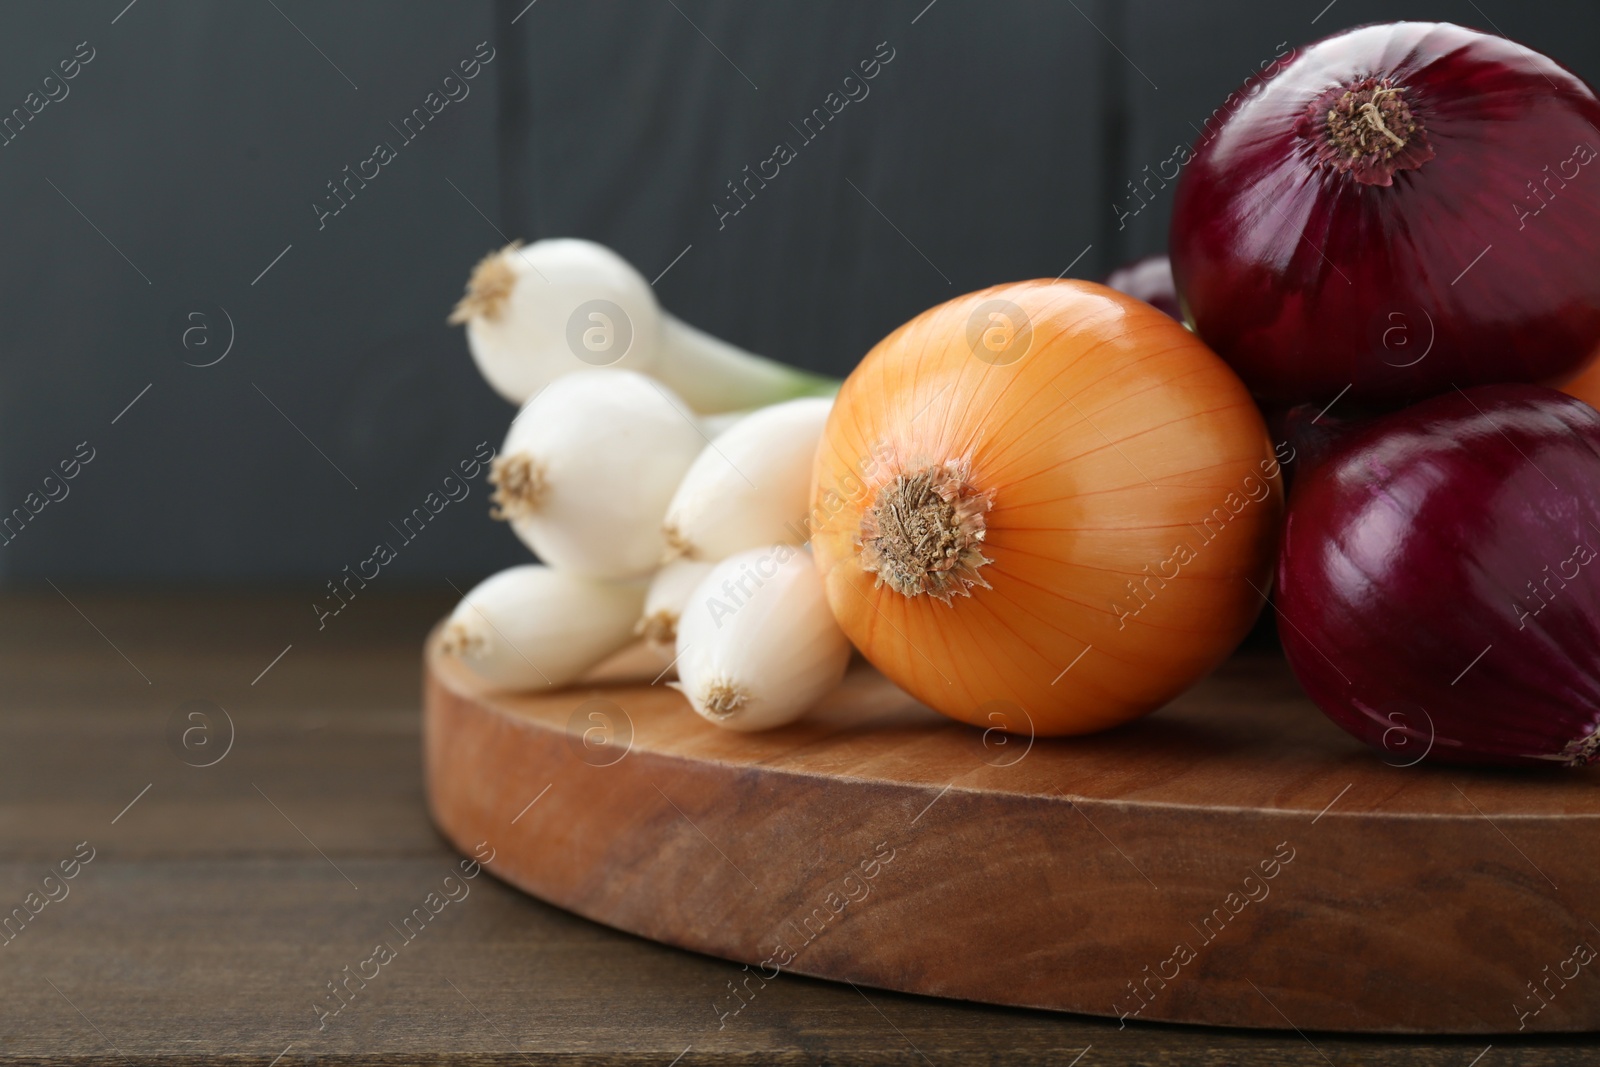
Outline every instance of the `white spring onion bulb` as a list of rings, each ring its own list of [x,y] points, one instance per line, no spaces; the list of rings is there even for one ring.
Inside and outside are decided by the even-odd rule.
[[[683,323],[661,310],[651,286],[630,264],[606,247],[584,239],[545,239],[524,247],[517,242],[487,256],[473,271],[465,294],[449,318],[451,323],[466,325],[469,348],[482,376],[505,398],[520,405],[561,375],[599,366],[647,372],[673,388],[697,411],[712,412],[754,407],[791,397],[832,392],[839,383],[751,354]]]
[[[679,620],[691,594],[712,568],[712,563],[679,559],[665,564],[651,580],[645,599],[642,615],[635,627],[635,632],[659,648],[672,648],[675,644]]]
[[[700,453],[677,488],[665,515],[664,533],[670,556],[715,561],[749,548],[779,543],[804,544],[809,538],[810,486],[815,453],[832,404],[831,398],[814,397],[793,400],[766,407],[736,422]]]
[[[492,686],[514,690],[544,689],[567,685],[630,642],[645,594],[644,583],[608,583],[584,578],[534,563],[507,569],[484,580],[467,593],[445,623],[439,650],[456,658]]]
[[[700,424],[707,436],[713,439],[725,432],[733,425],[758,409],[742,409],[742,410],[704,414],[700,417]]]
[[[661,526],[670,497],[706,441],[694,418],[666,387],[638,373],[591,370],[559,378],[533,398],[517,416],[491,469],[495,518],[508,520],[519,538],[547,564],[589,577],[619,579],[646,575],[657,566],[666,548]]]
[[[809,553],[804,548],[780,544],[745,551],[717,563],[692,593],[679,621],[676,646],[679,681],[673,685],[685,694],[696,712],[719,727],[747,731],[767,729],[794,721],[839,685],[848,664],[852,648],[830,612],[823,586]]]

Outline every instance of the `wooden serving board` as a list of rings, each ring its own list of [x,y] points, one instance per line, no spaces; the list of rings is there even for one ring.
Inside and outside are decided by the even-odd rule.
[[[1585,959],[1600,939],[1600,777],[1593,771],[1501,772],[1405,766],[1416,750],[1375,755],[1336,729],[1302,695],[1278,656],[1246,652],[1161,712],[1102,736],[1029,742],[943,720],[860,663],[812,721],[764,734],[729,733],[701,721],[666,683],[650,683],[663,664],[644,648],[622,656],[582,686],[544,696],[487,693],[430,642],[426,658],[425,765],[432,818],[464,854],[488,856],[492,873],[544,900],[620,930],[745,964],[714,1003],[729,1016],[782,971],[930,995],[1134,1019],[1308,1030],[1453,1033],[1543,1032],[1600,1029],[1600,959]]]

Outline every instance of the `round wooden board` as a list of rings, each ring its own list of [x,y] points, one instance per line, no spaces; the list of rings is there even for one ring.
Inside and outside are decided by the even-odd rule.
[[[706,725],[666,683],[650,684],[663,663],[645,649],[632,649],[580,686],[542,696],[486,692],[430,642],[425,660],[425,774],[434,822],[464,853],[488,856],[491,872],[541,899],[624,931],[749,965],[714,1001],[728,1015],[780,970],[886,989],[1132,1019],[1307,1030],[1454,1033],[1575,1031],[1600,1028],[1600,963],[1585,959],[1600,940],[1600,778],[1593,770],[1537,774],[1391,766],[1340,732],[1307,702],[1278,656],[1247,652],[1156,715],[1102,736],[1030,742],[945,721],[859,663],[811,721],[764,734],[738,734]]]

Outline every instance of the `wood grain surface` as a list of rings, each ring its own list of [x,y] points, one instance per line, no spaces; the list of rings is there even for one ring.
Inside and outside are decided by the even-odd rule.
[[[423,796],[417,654],[428,628],[456,594],[396,599],[371,591],[320,632],[303,598],[259,595],[116,596],[63,587],[76,608],[53,591],[0,599],[0,901],[9,912],[85,840],[96,850],[61,900],[47,904],[0,952],[0,1064],[236,1063],[667,1064],[1073,1064],[1263,1065],[1379,1063],[1449,1067],[1580,1064],[1594,1056],[1577,1036],[1359,1038],[1315,1032],[1255,1032],[1115,1021],[900,994],[782,974],[721,1026],[714,1006],[744,974],[737,964],[664,946],[573,916],[482,874],[408,942],[392,929],[437,891],[462,857],[431,828]],[[185,765],[168,746],[168,722],[181,704],[201,698],[226,708],[237,730],[232,750],[211,768]],[[403,945],[376,978],[321,1030],[313,1006],[346,965],[356,969],[381,940]],[[886,903],[892,877],[908,884],[919,841],[907,834],[864,904]],[[516,823],[520,829],[544,810],[576,810],[555,787]],[[703,849],[702,865],[724,862],[685,822],[670,841]],[[809,950],[856,937],[849,908],[840,924]],[[1562,879],[1514,825],[1500,825],[1560,883]],[[1274,883],[1272,906],[1310,852],[1302,852]],[[963,792],[958,784],[912,827],[917,832]],[[573,788],[603,802],[604,770]],[[1004,910],[1015,891],[997,885],[990,907]],[[1491,864],[1492,829],[1475,861]],[[1345,807],[1342,800],[1314,828],[1319,831]]]
[[[758,735],[718,730],[692,714],[679,694],[650,680],[660,662],[616,662],[607,681],[544,696],[485,693],[455,660],[432,656],[425,732],[430,800],[437,823],[464,850],[488,841],[491,870],[543,899],[627,931],[748,965],[749,989],[731,991],[722,1008],[733,1014],[767,981],[794,972],[896,990],[1134,1019],[1255,1027],[1387,1032],[1492,1033],[1600,1029],[1600,979],[1594,979],[1600,802],[1597,772],[1505,773],[1409,766],[1418,744],[1376,757],[1337,730],[1306,701],[1276,653],[1245,653],[1154,717],[1098,737],[1039,741],[953,724],[913,702],[863,663],[810,722]]]

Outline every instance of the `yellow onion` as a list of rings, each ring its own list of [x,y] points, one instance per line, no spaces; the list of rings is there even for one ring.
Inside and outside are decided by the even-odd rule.
[[[919,315],[874,347],[842,387],[825,429],[814,472],[812,543],[831,607],[850,640],[887,676],[932,708],[967,723],[1070,735],[1106,728],[1159,707],[1213,668],[1247,633],[1267,593],[1282,502],[1280,471],[1260,415],[1238,377],[1191,332],[1147,304],[1100,285],[1075,281],[1038,281],[999,286],[957,298]]]

